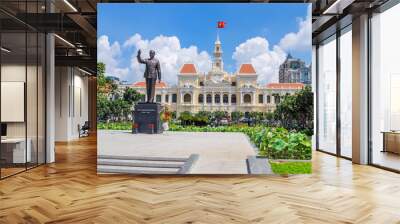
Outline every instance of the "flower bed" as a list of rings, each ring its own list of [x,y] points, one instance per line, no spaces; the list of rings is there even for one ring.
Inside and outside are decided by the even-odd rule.
[[[256,126],[252,127],[235,125],[229,126],[224,126],[212,127],[208,126],[204,127],[190,126],[182,126],[173,124],[170,128],[170,131],[202,132],[241,132],[248,135],[253,144],[258,148],[259,156],[264,156],[273,159],[286,159],[309,160],[311,159],[311,138],[303,133],[290,132],[283,128],[273,128],[262,126]]]

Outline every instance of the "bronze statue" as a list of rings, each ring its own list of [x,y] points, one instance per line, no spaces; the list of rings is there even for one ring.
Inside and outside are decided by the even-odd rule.
[[[141,50],[138,50],[137,57],[137,59],[139,63],[146,64],[146,68],[144,73],[144,77],[146,80],[147,100],[148,103],[153,103],[154,101],[155,89],[156,82],[158,77],[159,82],[160,84],[161,80],[161,74],[160,63],[158,59],[154,58],[155,56],[155,51],[151,49],[149,53],[150,57],[150,58],[142,60],[141,55]]]

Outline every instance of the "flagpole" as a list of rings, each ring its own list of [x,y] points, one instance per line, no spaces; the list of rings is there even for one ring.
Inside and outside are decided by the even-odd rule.
[[[217,40],[219,37],[219,27],[217,25]]]

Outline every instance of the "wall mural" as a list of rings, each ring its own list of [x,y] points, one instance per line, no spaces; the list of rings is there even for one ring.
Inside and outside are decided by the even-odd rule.
[[[99,174],[116,174],[120,173],[137,174],[298,174],[311,173],[311,140],[313,133],[313,94],[311,90],[311,4],[133,4],[123,3],[119,4],[99,3],[98,8],[98,90],[97,94],[98,140],[97,170]]]

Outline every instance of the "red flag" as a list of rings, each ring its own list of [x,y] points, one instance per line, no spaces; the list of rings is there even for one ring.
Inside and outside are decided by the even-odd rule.
[[[226,22],[222,21],[218,21],[217,24],[217,28],[225,28],[225,26]]]

